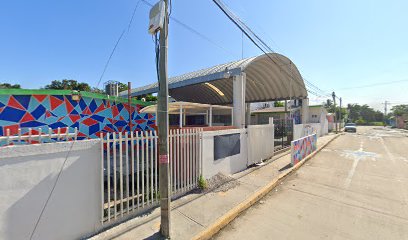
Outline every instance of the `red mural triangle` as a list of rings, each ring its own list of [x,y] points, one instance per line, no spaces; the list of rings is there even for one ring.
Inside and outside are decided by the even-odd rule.
[[[90,107],[86,107],[84,111],[83,110],[82,114],[91,115],[92,114],[89,108]]]
[[[52,96],[50,96],[51,110],[52,111],[63,103],[63,101],[59,99]]]
[[[11,95],[8,102],[8,106],[18,109],[23,110],[25,110],[25,108],[12,96]]]
[[[72,122],[74,123],[81,118],[80,117],[79,115],[70,114],[69,116]]]
[[[26,122],[33,121],[36,119],[28,112],[27,111],[20,121],[23,123]]]
[[[67,113],[71,113],[74,108],[70,102],[65,98],[65,102]]]
[[[105,108],[104,104],[103,103],[95,110],[94,114],[95,112],[95,114],[104,110]]]
[[[115,117],[119,115],[119,112],[117,106],[116,105],[111,108],[112,110],[112,116]]]
[[[44,99],[48,96],[46,95],[33,95],[34,98],[37,99],[37,100],[40,104],[43,100],[44,102]]]

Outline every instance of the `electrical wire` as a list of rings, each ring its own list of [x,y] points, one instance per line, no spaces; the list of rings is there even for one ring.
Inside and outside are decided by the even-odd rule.
[[[127,26],[128,27],[124,29],[118,38],[114,46],[106,63],[96,86],[96,88],[98,88],[110,63],[111,60],[119,44],[126,32],[129,32],[134,19],[135,14],[137,9],[139,5],[142,0],[139,0],[136,4],[131,17]]]
[[[224,14],[242,31],[255,46],[259,49],[273,62],[290,78],[298,85],[305,90],[310,93],[323,98],[324,94],[320,94],[312,90],[308,89],[301,83],[302,79],[295,78],[293,75],[289,73],[279,64],[272,58],[275,58],[279,61],[281,60],[275,57],[277,56],[270,56],[267,52],[274,53],[274,51],[255,33],[243,22],[239,18],[238,16],[234,14],[231,10],[229,10],[227,6],[219,0],[212,0]],[[300,78],[302,78],[301,76],[300,74]]]
[[[320,89],[315,85],[309,81],[304,79],[299,72],[300,78],[294,77],[293,74],[289,74],[282,66],[276,62],[281,60],[274,56],[271,57],[267,52],[274,53],[273,49],[269,47],[267,43],[266,43],[249,27],[220,0],[212,0],[228,18],[246,35],[253,44],[265,54],[271,60],[289,77],[294,80],[295,83],[308,92],[316,96],[321,97],[327,97],[330,95]],[[306,88],[302,83],[303,82],[308,85],[309,89]],[[273,60],[274,57],[277,61]],[[287,65],[289,64],[284,64]]]
[[[188,25],[174,17],[170,16],[170,14],[169,13],[169,18],[176,23],[187,30],[201,38],[211,44],[223,51],[229,55],[235,57],[236,54],[233,53],[224,47],[214,41],[208,37],[196,30],[192,27]],[[142,2],[148,6],[153,7],[153,4],[152,4],[146,0],[141,0]]]
[[[404,79],[402,80],[390,81],[386,82],[372,83],[374,84],[363,85],[352,87],[338,89],[341,90],[349,90],[362,88],[373,87],[379,86],[392,84],[404,82],[408,82],[408,79]]]

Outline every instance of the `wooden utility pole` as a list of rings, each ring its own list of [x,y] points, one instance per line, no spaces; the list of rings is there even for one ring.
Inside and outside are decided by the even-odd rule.
[[[128,102],[129,112],[128,110],[129,114],[129,131],[132,132],[133,130],[133,124],[132,119],[133,121],[132,116],[133,110],[131,102],[131,82],[128,82]]]
[[[337,134],[338,130],[338,126],[337,121],[338,121],[336,111],[337,113],[336,108],[336,97],[335,92],[332,92],[332,95],[334,107],[334,111],[335,125],[335,130]]]
[[[340,128],[339,131],[341,129],[342,115],[341,110],[342,112],[342,99],[340,96],[339,101],[340,101],[339,116],[340,124]]]
[[[168,0],[164,0],[165,8],[164,21],[162,29],[160,31],[160,36],[159,43],[160,47],[159,60],[159,86],[157,111],[158,119],[157,126],[158,124],[159,150],[159,180],[160,196],[161,218],[160,232],[165,238],[170,238],[170,204],[171,200],[170,191],[169,166],[168,145],[168,133],[169,129],[168,114],[168,88],[167,65],[168,30]]]

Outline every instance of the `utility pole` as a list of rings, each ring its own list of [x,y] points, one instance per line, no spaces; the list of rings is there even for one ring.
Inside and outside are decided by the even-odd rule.
[[[160,31],[160,36],[159,43],[160,47],[159,60],[159,76],[158,109],[157,114],[159,118],[158,124],[159,150],[159,181],[160,195],[161,217],[160,232],[165,238],[170,238],[170,204],[171,200],[170,191],[169,166],[168,145],[168,133],[169,129],[168,114],[168,88],[167,65],[168,35],[168,0],[164,0],[165,7],[164,16],[164,21],[162,29]]]
[[[129,115],[129,131],[132,132],[133,132],[133,124],[132,119],[133,121],[132,116],[133,110],[131,102],[131,82],[128,82],[128,99]]]
[[[340,97],[339,99],[340,103],[339,116],[340,124],[340,128],[341,128],[342,114],[341,115],[342,107],[342,98]]]
[[[387,104],[388,106],[388,101],[385,101],[384,104],[384,116],[388,115],[387,114],[387,106],[388,108]]]
[[[387,111],[388,109],[387,108],[389,103],[390,102],[386,101],[384,103],[384,126],[386,126],[387,122]]]
[[[334,114],[335,121],[335,125],[336,133],[338,132],[338,127],[337,122],[338,120],[336,114],[336,96],[334,91],[333,90],[332,95],[334,106],[334,112],[335,116]]]

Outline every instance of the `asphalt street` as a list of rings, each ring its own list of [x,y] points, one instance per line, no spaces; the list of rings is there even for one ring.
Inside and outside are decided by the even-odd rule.
[[[357,133],[346,133],[335,140],[259,202],[247,210],[216,235],[213,239],[347,239],[408,239],[408,133],[403,131],[379,127],[358,127]]]

